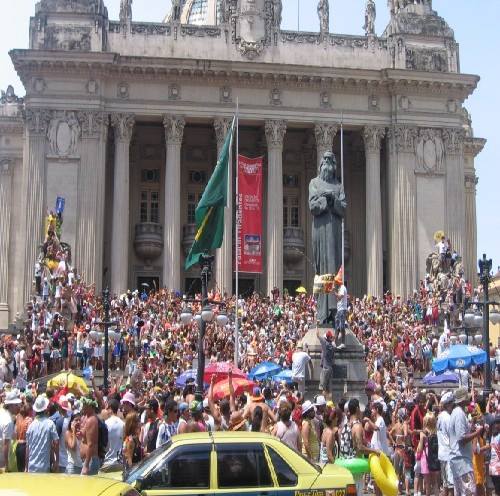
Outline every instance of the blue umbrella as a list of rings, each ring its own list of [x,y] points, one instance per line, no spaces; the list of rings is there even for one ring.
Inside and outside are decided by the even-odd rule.
[[[432,368],[433,371],[439,374],[447,370],[462,369],[468,369],[472,364],[477,365],[484,364],[487,359],[487,355],[485,351],[477,347],[468,345],[453,345],[433,361]]]
[[[446,383],[455,383],[453,384],[459,383],[459,378],[457,374],[451,372],[447,372],[440,374],[436,374],[433,372],[429,372],[423,379],[423,383],[426,385],[434,385]]]
[[[187,380],[192,379],[196,381],[197,377],[197,370],[195,369],[185,370],[180,376],[177,377],[175,382],[176,386],[180,387],[184,387],[186,384]]]
[[[251,380],[264,380],[271,377],[280,371],[281,371],[281,367],[277,364],[272,362],[263,362],[252,368],[248,375]]]
[[[289,369],[284,369],[279,372],[280,373],[274,374],[272,378],[274,382],[280,382],[284,381],[287,383],[291,383],[293,382],[292,375],[292,371]]]

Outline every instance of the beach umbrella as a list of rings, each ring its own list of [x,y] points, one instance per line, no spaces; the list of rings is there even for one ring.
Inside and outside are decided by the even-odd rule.
[[[205,368],[204,375],[204,382],[210,384],[212,376],[216,375],[216,383],[223,379],[227,378],[230,370],[232,370],[232,374],[233,378],[242,378],[246,379],[247,375],[242,371],[234,366],[233,362],[220,362],[216,363],[212,363],[208,364]]]
[[[233,378],[232,382],[235,396],[240,396],[246,392],[251,393],[256,385],[253,381],[245,378],[237,377],[238,378]],[[213,393],[214,399],[219,400],[229,396],[229,382],[228,377],[216,383],[213,388]]]
[[[289,369],[283,369],[278,373],[274,375],[273,374],[272,380],[275,382],[282,382],[291,383],[293,382],[292,375],[292,371]]]
[[[451,383],[455,384],[459,383],[459,378],[456,373],[451,372],[447,372],[440,374],[436,374],[433,372],[429,372],[423,379],[423,383],[426,385],[435,385],[440,384]]]
[[[189,379],[194,379],[196,382],[197,376],[197,370],[195,369],[190,369],[185,371],[180,375],[176,378],[175,382],[176,386],[181,387],[185,387],[186,383]]]
[[[281,367],[277,364],[272,362],[267,362],[267,361],[259,364],[251,369],[248,376],[251,380],[264,380],[272,376],[281,371]]]
[[[487,359],[487,353],[483,350],[474,346],[459,344],[452,345],[434,360],[432,366],[432,370],[436,373],[441,373],[447,370],[462,369],[467,369],[472,365],[480,365],[485,363]]]

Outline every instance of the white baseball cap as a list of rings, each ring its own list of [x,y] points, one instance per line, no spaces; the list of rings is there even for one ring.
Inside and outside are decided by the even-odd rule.
[[[19,391],[16,389],[7,393],[5,398],[4,405],[12,405],[21,404],[22,402]]]

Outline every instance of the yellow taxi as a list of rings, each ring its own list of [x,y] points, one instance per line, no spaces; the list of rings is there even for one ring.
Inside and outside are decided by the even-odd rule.
[[[53,496],[139,496],[139,493],[129,485],[125,483],[107,478],[52,474],[5,473],[0,475],[0,496],[39,496],[45,494]]]
[[[242,495],[277,496],[356,496],[356,489],[352,475],[348,470],[329,464],[322,468],[311,463],[298,453],[277,439],[266,434],[248,432],[217,432],[213,433],[194,433],[175,436],[168,443],[157,450],[149,457],[124,474],[124,481],[134,487],[144,496],[162,496],[179,495],[200,496],[220,494],[230,496]]]

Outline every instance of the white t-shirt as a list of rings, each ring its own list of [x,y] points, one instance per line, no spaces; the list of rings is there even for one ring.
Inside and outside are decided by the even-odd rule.
[[[0,411],[0,466],[5,466],[7,461],[3,458],[3,449],[5,440],[12,440],[14,437],[14,423],[10,414],[7,410],[1,408]]]
[[[347,295],[347,290],[345,286],[341,285],[338,290],[337,293],[337,311],[347,311],[348,306]]]
[[[387,437],[387,428],[384,419],[380,416],[376,419],[375,424],[379,431],[374,431],[371,443],[373,449],[379,450],[385,453],[385,454],[389,454],[389,449]]]
[[[450,453],[450,423],[451,415],[447,411],[443,411],[438,415],[437,422],[438,451],[438,457],[440,461],[447,462],[449,461]]]
[[[292,357],[292,377],[301,379],[305,378],[305,372],[307,364],[311,359],[307,353],[303,351],[296,351]]]
[[[437,246],[439,254],[446,254],[447,250],[448,247],[446,242],[441,241],[441,242],[438,243]]]
[[[105,456],[104,465],[110,465],[114,463],[118,463],[122,451],[124,423],[120,418],[115,415],[113,415],[105,421],[108,431],[108,449]]]

